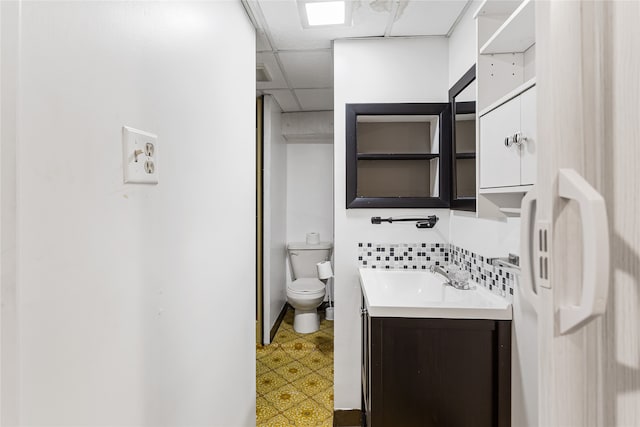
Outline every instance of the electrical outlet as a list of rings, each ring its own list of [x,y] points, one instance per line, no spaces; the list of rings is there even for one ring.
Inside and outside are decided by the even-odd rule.
[[[153,184],[158,184],[157,151],[157,136],[151,133],[125,126],[123,128],[123,157],[124,183]]]
[[[551,288],[550,276],[551,274],[551,247],[552,243],[551,234],[551,224],[546,221],[537,221],[534,228],[534,241],[535,245],[534,250],[534,264],[533,268],[536,278],[536,282],[541,286],[547,288]]]

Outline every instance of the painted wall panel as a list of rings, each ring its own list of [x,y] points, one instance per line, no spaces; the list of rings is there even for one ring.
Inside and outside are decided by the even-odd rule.
[[[418,38],[413,39],[355,40],[339,40],[334,43],[334,120],[335,132],[334,165],[335,275],[335,407],[341,409],[360,408],[360,310],[361,297],[357,269],[357,242],[395,243],[408,242],[447,242],[449,230],[449,210],[409,209],[346,209],[345,130],[345,103],[446,102],[448,85],[448,46],[446,38]],[[413,224],[371,225],[370,216],[396,216],[406,214],[437,214],[441,220],[433,230],[417,230]]]
[[[255,422],[255,288],[254,251],[243,248],[255,240],[255,34],[239,2],[125,2],[22,2],[20,20],[17,182],[18,243],[19,391],[21,425],[126,425],[149,426],[202,425],[218,426],[251,425]],[[158,134],[159,186],[123,185],[121,129],[124,124]]]

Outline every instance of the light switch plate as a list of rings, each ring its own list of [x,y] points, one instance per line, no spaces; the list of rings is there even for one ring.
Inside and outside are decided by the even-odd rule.
[[[157,135],[126,126],[123,126],[122,141],[123,139],[123,157],[124,183],[153,184],[158,184],[158,165],[157,158],[158,152]]]

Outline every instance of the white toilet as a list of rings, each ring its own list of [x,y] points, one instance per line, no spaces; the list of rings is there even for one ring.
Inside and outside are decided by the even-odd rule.
[[[287,286],[287,299],[290,305],[295,309],[294,322],[294,330],[299,333],[311,333],[319,330],[319,316],[316,309],[323,302],[325,294],[325,284],[318,279],[317,263],[330,260],[332,244],[328,242],[321,242],[316,244],[298,243],[288,243],[288,250],[289,258],[291,265],[293,282]]]

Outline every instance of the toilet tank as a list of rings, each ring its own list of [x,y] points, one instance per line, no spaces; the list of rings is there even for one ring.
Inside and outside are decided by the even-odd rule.
[[[317,244],[309,244],[302,242],[300,243],[289,243],[287,247],[294,280],[300,278],[318,278],[316,263],[330,260],[333,245],[329,242],[321,242]]]

